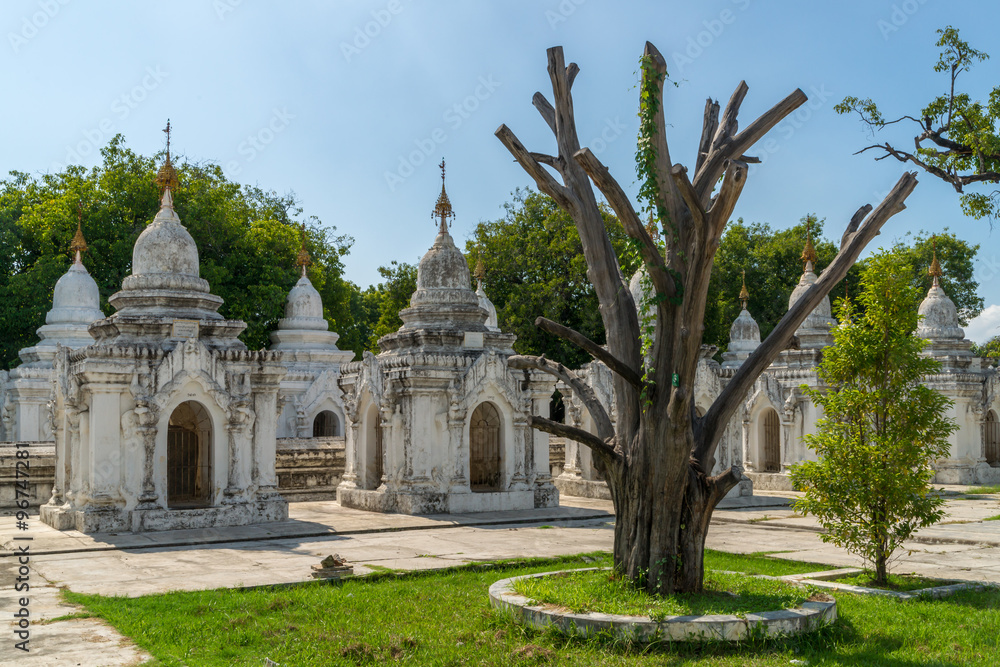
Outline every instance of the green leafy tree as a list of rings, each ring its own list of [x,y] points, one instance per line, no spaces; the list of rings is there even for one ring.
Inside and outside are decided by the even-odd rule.
[[[974,344],[973,349],[973,353],[984,358],[994,366],[1000,361],[1000,335],[993,337],[985,343],[981,345]]]
[[[392,261],[389,266],[382,266],[377,269],[385,281],[365,290],[364,297],[368,316],[372,323],[365,348],[375,353],[379,352],[377,342],[382,336],[396,331],[403,324],[399,316],[399,311],[409,306],[410,299],[416,289],[417,265]]]
[[[912,152],[899,148],[902,144],[888,142],[869,146],[858,152],[879,151],[878,161],[890,156],[901,162],[915,164],[926,172],[952,185],[959,194],[962,209],[965,214],[977,218],[996,218],[1000,204],[1000,190],[966,192],[968,186],[993,186],[1000,183],[1000,86],[994,87],[985,102],[974,100],[970,94],[956,89],[958,78],[976,63],[988,59],[989,55],[971,47],[959,37],[959,30],[949,26],[936,32],[940,37],[935,45],[942,48],[933,71],[947,75],[946,92],[935,97],[918,113],[905,114],[888,121],[873,99],[849,96],[833,108],[839,114],[856,113],[873,133],[904,122],[911,128],[916,125],[914,140],[915,148]]]
[[[721,240],[711,276],[706,310],[704,342],[725,351],[731,326],[741,308],[738,298],[744,269],[750,296],[748,308],[760,327],[762,338],[766,337],[787,311],[789,296],[800,279],[802,266],[799,259],[810,223],[817,256],[817,273],[827,266],[837,253],[837,245],[822,238],[824,220],[808,214],[796,226],[775,232],[767,223],[744,223],[742,219],[729,225]],[[927,272],[935,247],[945,274],[941,279],[942,286],[956,304],[963,327],[980,313],[984,304],[978,293],[979,284],[974,275],[974,264],[979,246],[962,240],[947,230],[933,237],[923,230],[898,241],[891,250],[913,269],[914,286],[925,295],[932,284]],[[863,259],[849,270],[846,278],[831,291],[831,300],[857,290],[861,272],[869,260]]]
[[[931,494],[932,462],[949,454],[948,437],[958,427],[945,416],[951,400],[921,383],[922,377],[940,370],[940,362],[920,355],[926,342],[915,335],[918,303],[921,296],[907,259],[897,254],[882,252],[870,258],[862,276],[862,292],[859,298],[863,313],[854,308],[849,300],[842,300],[837,311],[841,325],[834,330],[835,345],[826,349],[818,372],[829,388],[826,392],[802,387],[823,411],[816,433],[803,439],[819,458],[790,468],[794,484],[806,492],[796,503],[796,510],[815,515],[825,530],[821,538],[850,550],[873,566],[875,584],[887,584],[888,564],[894,551],[916,530],[941,520],[943,499]]]
[[[69,246],[79,219],[91,250],[82,259],[99,286],[102,310],[111,315],[108,297],[120,289],[123,278],[131,272],[132,249],[137,238],[159,209],[159,191],[153,179],[162,156],[145,157],[128,150],[120,134],[102,149],[102,163],[89,171],[74,165],[62,172],[34,177],[16,171],[0,182],[0,328],[5,334],[0,342],[0,363],[4,368],[16,365],[18,349],[36,343],[35,330],[44,323],[45,313],[51,308],[53,285],[71,264]],[[283,314],[286,296],[300,275],[294,263],[301,239],[298,217],[301,213],[292,195],[281,196],[253,187],[243,187],[227,180],[218,166],[182,162],[175,164],[182,184],[174,198],[176,210],[199,248],[201,276],[209,281],[213,292],[225,300],[219,313],[228,318],[245,320],[249,326],[240,338],[253,350],[267,346],[269,333]],[[322,297],[333,330],[350,324],[350,304],[358,289],[343,279],[342,259],[352,244],[350,237],[336,235],[314,218],[307,219],[306,246],[313,259],[308,275]]]
[[[497,309],[499,325],[503,331],[517,334],[515,349],[522,354],[546,354],[574,368],[589,361],[592,357],[567,341],[553,336],[537,328],[534,323],[539,315],[564,324],[602,345],[605,335],[596,294],[587,276],[587,267],[580,238],[572,218],[549,197],[529,189],[518,189],[505,206],[505,216],[497,220],[480,222],[466,244],[466,254],[472,268],[482,257],[485,269],[484,289]],[[601,211],[610,241],[619,260],[626,283],[638,267],[638,258],[630,241],[615,216],[605,207]]]

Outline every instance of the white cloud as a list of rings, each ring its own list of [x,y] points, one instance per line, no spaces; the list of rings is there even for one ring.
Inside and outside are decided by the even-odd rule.
[[[1000,305],[993,304],[986,307],[977,317],[970,321],[969,325],[965,327],[966,337],[971,340],[977,343],[982,344],[994,336],[1000,335]]]

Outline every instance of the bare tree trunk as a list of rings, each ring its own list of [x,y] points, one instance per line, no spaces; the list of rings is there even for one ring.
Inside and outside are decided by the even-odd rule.
[[[704,545],[714,507],[743,477],[738,467],[711,478],[715,450],[730,419],[758,376],[790,342],[797,327],[840,280],[887,219],[904,208],[903,203],[917,181],[907,173],[874,212],[859,209],[845,234],[840,253],[734,376],[703,418],[694,415],[693,394],[709,280],[716,248],[746,181],[748,156],[744,154],[775,125],[807,99],[798,89],[739,132],[737,115],[748,88],[742,81],[720,116],[718,103],[707,102],[693,180],[682,165],[670,163],[662,101],[667,64],[653,45],[647,42],[643,60],[643,96],[640,107],[652,126],[647,141],[655,172],[649,177],[656,210],[664,222],[664,247],[650,237],[624,191],[591,151],[578,145],[571,89],[579,69],[573,62],[566,67],[561,47],[548,49],[548,66],[555,105],[536,92],[532,102],[556,137],[558,155],[529,152],[504,124],[495,133],[542,192],[552,197],[575,221],[605,327],[608,347],[602,348],[575,331],[540,318],[540,327],[577,345],[614,371],[614,420],[572,371],[545,358],[515,357],[508,362],[514,367],[543,369],[575,387],[598,426],[597,435],[539,417],[531,417],[532,427],[576,440],[589,447],[603,467],[616,511],[614,558],[617,569],[648,591],[663,594],[702,589]],[[639,249],[655,295],[655,338],[648,365],[643,365],[639,317],[604,227],[592,184],[600,190]]]

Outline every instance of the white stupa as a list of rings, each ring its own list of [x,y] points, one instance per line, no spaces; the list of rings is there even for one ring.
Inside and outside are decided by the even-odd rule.
[[[735,368],[740,366],[761,343],[759,326],[747,309],[749,294],[745,282],[745,272],[741,291],[739,297],[743,308],[730,329],[730,340],[727,350],[723,355],[723,368]]]
[[[36,331],[40,341],[34,346],[22,349],[19,353],[24,368],[52,368],[58,344],[75,350],[95,342],[88,331],[89,324],[105,317],[99,306],[99,292],[98,285],[82,263],[82,253],[88,249],[79,224],[70,248],[76,258],[68,271],[58,280],[54,288],[53,307],[46,315],[45,324]]]

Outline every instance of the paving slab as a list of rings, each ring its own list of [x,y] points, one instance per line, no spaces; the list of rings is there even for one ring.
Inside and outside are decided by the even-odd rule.
[[[72,531],[58,532],[31,518],[32,554],[32,654],[17,657],[17,665],[136,665],[149,657],[98,619],[75,619],[38,624],[79,610],[60,601],[59,585],[77,592],[136,596],[170,591],[286,584],[312,580],[310,567],[334,552],[348,559],[358,575],[380,569],[423,570],[494,559],[562,555],[612,549],[614,518],[610,501],[564,497],[561,508],[475,514],[413,517],[345,509],[331,501],[293,503],[289,521],[259,526],[127,535],[85,535]],[[1000,497],[963,497],[960,489],[949,493],[946,507],[948,523],[923,530],[904,545],[894,570],[945,579],[1000,582],[1000,522],[983,520],[1000,513]],[[707,547],[735,553],[770,552],[787,559],[846,567],[858,567],[858,559],[840,548],[821,542],[819,524],[811,517],[799,516],[788,505],[796,495],[775,493],[754,495],[754,500],[732,499],[716,511]],[[12,568],[16,561],[7,553],[0,558],[0,610],[14,609]],[[14,543],[14,517],[0,517],[0,541],[8,550]],[[0,664],[9,664],[8,645],[0,646]]]

